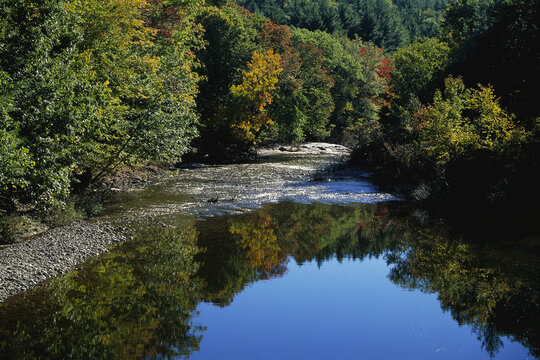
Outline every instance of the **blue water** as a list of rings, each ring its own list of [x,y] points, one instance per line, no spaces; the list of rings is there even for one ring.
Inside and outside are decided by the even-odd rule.
[[[490,359],[489,353],[482,349],[481,343],[471,332],[471,326],[459,326],[449,313],[441,311],[437,295],[405,290],[390,282],[387,277],[388,267],[385,260],[372,258],[362,261],[344,260],[340,263],[334,259],[324,263],[319,268],[316,262],[309,262],[299,266],[292,258],[288,265],[288,271],[283,277],[254,283],[236,296],[232,304],[223,308],[207,303],[200,304],[193,322],[207,327],[201,344],[201,350],[193,354],[190,359],[436,359]],[[497,355],[496,359],[528,359],[528,350],[506,337],[501,337],[504,346]]]

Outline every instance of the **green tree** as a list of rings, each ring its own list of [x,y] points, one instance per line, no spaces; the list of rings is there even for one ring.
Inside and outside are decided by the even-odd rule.
[[[330,117],[334,109],[334,104],[331,93],[334,82],[328,71],[324,66],[324,56],[322,51],[313,44],[309,43],[299,43],[294,46],[298,49],[302,62],[300,69],[299,76],[302,82],[302,94],[305,99],[304,105],[301,109],[306,119],[303,131],[307,139],[312,140],[321,140],[327,138],[330,133],[329,128]]]
[[[194,105],[198,78],[193,71],[197,64],[192,50],[201,47],[200,30],[190,19],[176,17],[177,24],[168,43],[156,47],[156,29],[148,26],[149,4],[144,0],[72,1],[49,0],[20,2],[7,0],[0,9],[2,17],[0,36],[0,61],[2,81],[10,79],[10,86],[1,86],[2,119],[7,132],[1,134],[6,141],[6,170],[2,185],[2,197],[49,207],[61,206],[73,186],[84,187],[121,164],[133,161],[177,161],[188,149],[189,142],[196,134],[194,125],[197,120]],[[20,164],[13,163],[13,153],[20,157]],[[24,192],[19,185],[25,185]]]
[[[334,141],[345,142],[354,147],[358,145],[358,139],[357,135],[371,131],[375,133],[379,132],[379,110],[385,103],[387,95],[391,68],[388,60],[381,49],[357,39],[352,41],[341,37],[335,37],[320,31],[311,32],[304,29],[294,29],[292,38],[296,42],[312,43],[323,52],[323,60],[322,64],[334,82],[331,92],[332,100],[335,105],[334,111],[330,116],[330,125],[333,129],[331,136]],[[362,124],[367,125],[361,130]]]
[[[13,210],[14,205],[9,195],[19,189],[23,189],[29,185],[29,173],[35,165],[31,160],[28,149],[21,145],[22,139],[17,136],[17,124],[13,122],[8,112],[13,103],[9,91],[9,78],[4,72],[0,72],[0,105],[0,207],[0,217],[3,210]]]
[[[263,48],[268,49],[272,49],[281,56],[281,66],[284,70],[280,73],[277,88],[274,92],[275,101],[269,107],[270,117],[275,120],[274,123],[267,132],[263,135],[263,139],[267,141],[297,142],[301,141],[305,138],[304,129],[307,119],[306,114],[301,110],[306,107],[307,100],[303,94],[302,90],[303,82],[300,76],[300,70],[302,66],[302,59],[291,38],[291,30],[284,26],[277,25],[274,23],[264,23],[261,28],[260,35]]]
[[[270,113],[276,124],[272,130],[277,130],[274,140],[289,142],[298,142],[307,138],[313,140],[323,139],[329,135],[328,128],[330,117],[334,107],[331,91],[333,81],[324,65],[324,53],[311,43],[293,42],[291,37],[292,33],[288,28],[271,23],[266,23],[260,32],[264,47],[276,49],[282,57],[282,63],[283,71],[279,78],[278,88],[275,94],[276,101],[270,108]]]
[[[424,42],[418,43],[414,43],[394,53],[392,57],[395,69],[392,74],[391,87],[398,104],[406,105],[412,98],[416,97],[422,102],[427,101],[432,94],[435,87],[437,87],[442,80],[446,68],[449,62],[450,49],[448,45],[435,39],[429,39]]]
[[[201,116],[201,124],[200,128],[201,136],[198,146],[201,151],[221,153],[223,149],[235,143],[231,130],[228,116],[232,102],[230,91],[231,86],[241,83],[243,74],[246,69],[246,65],[251,58],[254,50],[260,50],[256,43],[257,39],[259,20],[250,14],[233,5],[226,5],[221,8],[211,7],[203,8],[196,20],[204,27],[204,38],[207,44],[205,48],[198,51],[197,55],[203,65],[199,72],[204,79],[200,85],[200,93],[197,99],[197,108]]]
[[[379,47],[385,48],[391,51],[399,48],[408,42],[408,35],[403,26],[396,7],[391,1],[383,0],[370,1],[361,0],[340,5],[340,16],[344,24],[344,28],[348,29],[348,35],[351,39],[357,36],[366,41],[372,42]]]
[[[529,1],[521,0],[504,1],[500,0],[458,0],[450,2],[442,24],[442,36],[453,46],[453,62],[451,72],[456,75],[462,75],[468,82],[469,86],[479,83],[491,83],[499,93],[504,106],[517,114],[517,120],[531,130],[535,125],[535,120],[539,112],[536,96],[539,90],[540,74],[538,63],[540,49],[532,44],[538,43],[538,0]]]

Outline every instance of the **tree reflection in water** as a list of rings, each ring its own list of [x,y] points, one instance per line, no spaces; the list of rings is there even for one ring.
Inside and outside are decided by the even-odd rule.
[[[320,264],[329,259],[385,257],[390,269],[389,279],[399,286],[437,294],[443,310],[448,311],[459,324],[469,324],[489,354],[495,355],[502,343],[499,337],[506,335],[526,346],[533,356],[539,357],[539,284],[538,241],[532,238],[512,242],[512,246],[500,241],[467,240],[438,225],[423,223],[411,214],[410,207],[400,204],[384,203],[373,205],[336,206],[319,204],[308,205],[283,202],[247,214],[209,218],[183,230],[166,229],[142,232],[132,241],[88,263],[80,270],[52,281],[49,286],[9,300],[0,307],[0,353],[5,358],[32,358],[39,356],[50,358],[121,358],[173,356],[187,356],[198,349],[204,329],[192,325],[191,316],[198,303],[204,300],[225,307],[250,283],[284,275],[291,257],[299,264],[314,260]]]
[[[201,281],[193,276],[198,268],[192,257],[198,252],[196,245],[196,232],[193,228],[180,231],[167,229],[140,233],[130,242],[89,262],[80,270],[54,280],[47,287],[10,299],[0,307],[0,357],[7,359],[33,359],[37,357],[51,359],[127,359],[147,357],[186,355],[198,349],[203,329],[191,325],[191,313],[198,303]]]
[[[437,293],[443,311],[450,311],[454,320],[460,324],[470,324],[484,347],[493,357],[502,345],[500,336],[507,335],[526,346],[533,356],[539,357],[540,314],[539,307],[540,296],[539,289],[540,269],[537,257],[526,248],[520,250],[517,241],[511,249],[496,242],[467,242],[463,239],[452,237],[440,229],[430,229],[414,230],[406,228],[407,241],[401,243],[399,247],[387,253],[388,262],[393,265],[389,277],[393,282],[405,288],[416,289],[431,293]]]

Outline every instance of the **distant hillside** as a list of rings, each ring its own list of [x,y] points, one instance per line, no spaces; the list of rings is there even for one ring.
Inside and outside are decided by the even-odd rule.
[[[342,34],[352,38],[358,36],[364,40],[372,42],[391,51],[404,46],[415,40],[434,37],[438,36],[439,22],[446,7],[446,0],[343,0],[339,1],[329,0],[238,0],[238,3],[253,12],[261,14],[270,18],[278,24]]]

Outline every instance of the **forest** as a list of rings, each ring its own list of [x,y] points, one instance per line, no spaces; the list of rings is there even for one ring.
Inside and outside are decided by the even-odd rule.
[[[0,0],[0,220],[20,209],[31,209],[39,214],[65,207],[69,198],[84,191],[121,167],[144,163],[174,164],[205,154],[214,161],[247,153],[264,144],[321,140],[344,144],[354,149],[354,163],[372,168],[380,179],[407,196],[428,203],[448,205],[465,200],[481,209],[513,208],[539,199],[538,184],[540,114],[537,99],[540,89],[538,35],[538,0],[388,0],[300,1],[162,0]]]

